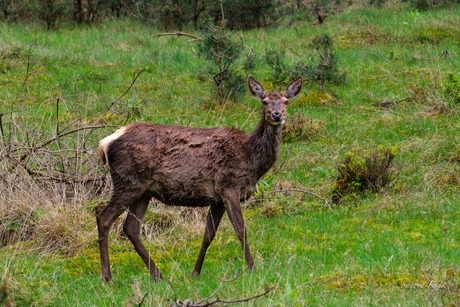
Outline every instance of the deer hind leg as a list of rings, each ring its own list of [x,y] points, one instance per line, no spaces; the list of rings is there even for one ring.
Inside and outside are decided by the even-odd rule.
[[[102,211],[98,213],[96,218],[97,222],[99,239],[99,246],[102,278],[106,281],[112,280],[110,268],[108,248],[108,238],[110,229],[115,220],[135,201],[142,195],[139,191],[132,191],[124,189],[114,189],[113,194],[107,206]]]
[[[242,215],[242,211],[240,203],[239,191],[229,190],[228,191],[224,191],[222,195],[225,206],[226,211],[230,221],[233,226],[242,247],[247,265],[248,268],[251,272],[255,268],[253,259],[250,252],[247,240],[247,235],[244,220]]]
[[[128,215],[124,224],[123,228],[128,237],[134,246],[136,251],[141,257],[148,268],[153,279],[158,280],[163,278],[159,270],[151,258],[148,252],[144,246],[141,237],[141,226],[150,200],[150,196],[145,196],[145,195],[130,206]]]
[[[198,276],[200,275],[201,270],[202,266],[207,250],[214,238],[219,224],[223,215],[225,211],[225,206],[211,206],[208,213],[207,217],[207,221],[200,251],[195,265],[192,274]]]

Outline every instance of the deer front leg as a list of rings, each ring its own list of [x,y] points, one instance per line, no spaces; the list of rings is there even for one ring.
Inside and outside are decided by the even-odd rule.
[[[239,191],[231,190],[227,190],[222,193],[223,199],[228,216],[233,226],[242,247],[247,265],[249,271],[253,271],[255,267],[253,259],[250,252],[247,240],[247,235],[244,220],[242,215],[242,211],[240,203],[240,198]]]
[[[195,265],[192,274],[198,276],[200,275],[201,270],[202,266],[207,250],[215,236],[218,226],[225,211],[225,207],[220,205],[216,206],[211,206],[208,213],[207,217],[207,221],[200,251]]]

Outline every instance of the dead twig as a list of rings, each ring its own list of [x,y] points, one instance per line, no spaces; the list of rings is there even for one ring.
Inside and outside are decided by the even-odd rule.
[[[207,297],[201,300],[196,302],[195,304],[200,304],[209,300],[214,297],[221,288],[225,282],[226,283],[231,282],[238,278],[240,274],[239,274],[237,270],[232,278],[228,279],[226,279],[226,277],[230,269],[230,267],[231,263],[229,261],[228,266],[228,267],[222,278],[220,278],[212,274],[208,271],[206,271],[209,275],[217,279],[220,279],[220,282],[217,288]]]
[[[206,305],[209,306],[213,305],[217,303],[231,304],[245,302],[267,295],[269,292],[276,288],[275,286],[269,286],[264,292],[254,296],[242,299],[232,300],[222,300],[218,298],[213,302],[212,301],[210,305]]]
[[[219,306],[217,305],[225,306],[222,304],[235,304],[239,303],[246,302],[259,298],[266,295],[271,291],[277,287],[274,286],[270,286],[262,293],[249,297],[240,299],[230,300],[225,300],[218,298],[217,298],[207,301],[200,303],[194,302],[189,299],[181,300],[179,299],[175,301],[175,302],[171,304],[171,307],[198,307]]]
[[[399,100],[390,101],[376,102],[372,103],[373,106],[378,107],[384,108],[388,108],[396,106],[396,102],[397,103],[409,100],[411,98],[409,97],[405,97],[407,98],[397,99]]]
[[[278,174],[286,169],[285,165],[293,151],[293,147],[291,146],[286,146],[284,148],[285,157],[278,162],[275,166],[273,170],[273,175],[274,175]]]
[[[31,154],[42,148],[55,141],[56,141],[65,136],[71,134],[81,131],[91,129],[100,129],[109,127],[110,126],[103,125],[99,125],[97,126],[92,126],[80,127],[69,131],[64,133],[61,133],[49,139],[38,145],[34,146],[30,146],[30,151],[24,154],[23,154],[19,160],[19,162],[21,162],[27,158]],[[17,165],[15,165],[9,170],[13,170]]]
[[[145,70],[141,69],[134,77],[131,83],[127,89],[116,99],[107,107],[105,112],[101,115],[97,121],[97,123],[100,123],[111,109],[116,104],[127,94],[134,85],[136,81],[140,75]]]
[[[183,32],[177,31],[175,32],[160,33],[158,34],[153,36],[153,37],[170,36],[175,36],[179,37],[184,36],[192,38],[195,40],[201,40],[202,38],[198,36]]]
[[[218,298],[214,298],[214,297],[222,287],[226,283],[232,282],[238,278],[241,274],[237,271],[232,277],[227,279],[227,276],[230,270],[230,262],[227,269],[222,278],[216,276],[207,271],[209,275],[220,280],[218,287],[207,297],[196,302],[189,299],[182,300],[177,298],[177,293],[171,282],[168,282],[172,288],[174,293],[174,300],[170,299],[171,303],[170,307],[199,307],[216,306],[226,304],[234,304],[238,303],[247,302],[258,298],[266,295],[275,288],[275,286],[271,286],[267,288],[264,292],[250,297],[240,299],[230,300],[225,300]]]

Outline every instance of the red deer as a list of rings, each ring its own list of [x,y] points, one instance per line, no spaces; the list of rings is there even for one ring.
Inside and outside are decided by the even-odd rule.
[[[201,247],[193,272],[196,276],[200,274],[206,252],[213,239],[222,216],[226,212],[239,240],[243,250],[248,269],[254,270],[254,261],[250,252],[240,202],[247,200],[253,193],[257,182],[274,164],[278,158],[282,128],[285,120],[288,99],[295,97],[301,90],[302,80],[300,76],[290,84],[285,92],[265,92],[262,86],[250,76],[248,82],[250,92],[263,103],[262,118],[256,130],[251,135],[239,130],[223,127],[207,129],[142,123],[135,123],[122,127],[111,135],[100,141],[98,153],[103,164],[108,163],[113,184],[112,196],[106,207],[97,216],[102,278],[107,281],[111,280],[108,247],[108,234],[113,222],[129,207],[129,212],[123,227],[124,231],[147,266],[154,280],[162,279],[161,273],[150,257],[141,240],[141,224],[152,196],[167,205],[197,207],[210,206]]]

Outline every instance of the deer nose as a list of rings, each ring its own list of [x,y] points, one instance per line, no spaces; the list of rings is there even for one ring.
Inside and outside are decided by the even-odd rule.
[[[273,113],[272,116],[273,120],[277,121],[281,121],[281,113],[277,112]]]

